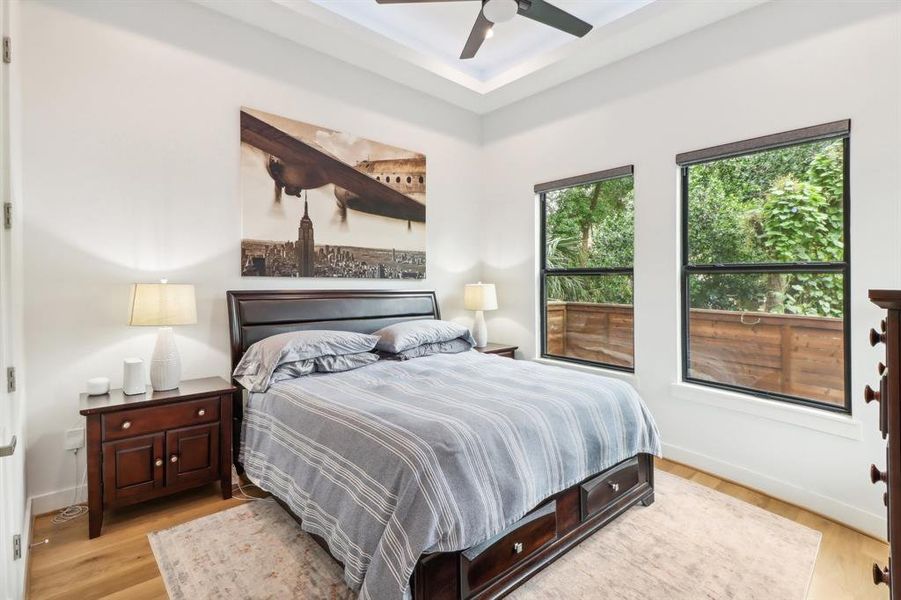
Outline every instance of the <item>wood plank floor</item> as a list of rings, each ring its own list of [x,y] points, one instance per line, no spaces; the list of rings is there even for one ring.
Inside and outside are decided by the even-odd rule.
[[[88,540],[86,516],[61,525],[51,524],[52,515],[39,516],[34,523],[34,541],[50,538],[50,543],[33,548],[30,562],[29,597],[35,600],[71,598],[82,600],[103,599],[130,600],[166,599],[166,592],[146,536],[149,532],[169,527],[240,504],[241,499],[222,501],[215,485],[111,513],[106,516],[102,536],[94,540]],[[710,487],[822,532],[823,538],[808,600],[884,600],[888,598],[887,587],[875,587],[869,577],[873,560],[884,562],[888,551],[887,545],[808,511],[680,464],[658,459],[657,468]]]

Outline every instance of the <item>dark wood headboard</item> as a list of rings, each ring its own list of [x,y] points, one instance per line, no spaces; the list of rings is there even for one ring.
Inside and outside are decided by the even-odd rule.
[[[272,335],[294,331],[317,329],[343,330],[370,333],[391,324],[408,320],[440,318],[435,291],[425,290],[265,290],[261,291],[227,291],[231,353],[231,368],[233,372],[244,353],[252,344]],[[234,426],[233,433],[234,461],[240,472],[244,471],[237,461],[243,415],[243,395],[240,390],[234,395],[233,410]]]

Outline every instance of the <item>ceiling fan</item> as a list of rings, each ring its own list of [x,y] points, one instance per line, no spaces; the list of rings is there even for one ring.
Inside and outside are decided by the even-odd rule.
[[[492,37],[494,24],[508,21],[518,14],[578,37],[583,37],[592,29],[592,25],[543,0],[479,0],[482,6],[461,54],[460,59],[473,58],[486,38]],[[474,1],[477,0],[375,0],[380,4],[407,4],[433,2]]]

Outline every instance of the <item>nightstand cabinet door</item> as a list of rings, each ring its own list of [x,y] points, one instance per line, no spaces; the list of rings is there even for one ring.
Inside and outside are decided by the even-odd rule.
[[[166,431],[166,486],[178,486],[215,480],[219,478],[219,423],[195,426]]]
[[[103,461],[103,479],[104,501],[111,505],[127,503],[147,494],[151,494],[157,489],[163,487],[165,475],[164,450],[165,433],[158,433],[129,439],[104,443],[102,447]]]

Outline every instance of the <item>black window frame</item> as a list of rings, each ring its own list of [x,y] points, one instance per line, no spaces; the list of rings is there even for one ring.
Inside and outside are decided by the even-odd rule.
[[[539,287],[540,325],[540,354],[541,358],[631,373],[635,373],[635,297],[634,264],[634,240],[632,267],[604,267],[551,269],[547,268],[546,224],[547,218],[546,193],[571,187],[627,177],[632,177],[634,190],[634,164],[624,166],[534,185],[534,193],[539,196],[540,226],[540,264]],[[633,352],[631,367],[547,353],[547,311],[546,280],[548,276],[567,276],[611,275],[627,275],[631,278],[632,288],[633,326],[632,330]],[[633,219],[633,241],[635,225]]]
[[[681,316],[681,377],[683,382],[736,392],[765,399],[811,407],[831,412],[851,415],[852,410],[851,393],[851,265],[850,220],[850,120],[843,120],[676,155],[676,162],[680,169],[681,219],[681,270],[680,274]],[[839,405],[736,385],[689,377],[690,348],[689,313],[691,303],[689,283],[692,274],[774,273],[774,272],[807,273],[837,273],[843,276],[843,337],[844,405]],[[693,264],[689,262],[688,228],[689,222],[689,168],[694,165],[818,141],[843,140],[843,260],[839,262],[741,263]]]

